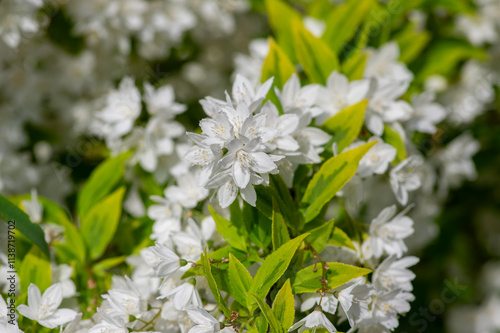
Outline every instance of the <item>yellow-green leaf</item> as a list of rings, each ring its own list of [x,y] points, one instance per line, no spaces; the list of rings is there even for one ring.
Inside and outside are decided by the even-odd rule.
[[[247,251],[246,239],[246,235],[244,234],[245,228],[238,228],[230,221],[221,216],[209,205],[209,210],[216,224],[217,230],[225,239],[229,244],[235,248],[245,252]]]
[[[329,262],[327,264],[329,268],[326,272],[326,280],[328,280],[328,288],[332,289],[340,286],[355,278],[365,275],[372,271],[369,269],[349,265],[341,263]],[[297,273],[293,286],[293,293],[313,293],[322,287],[318,279],[322,278],[322,270],[321,266],[316,267],[316,271],[314,271],[314,266],[308,266]]]
[[[331,246],[346,247],[353,250],[356,250],[351,240],[347,234],[341,229],[337,227],[333,230],[333,234],[329,241],[327,245]]]
[[[339,69],[338,59],[335,53],[321,40],[308,31],[299,20],[295,20],[293,27],[293,34],[295,50],[298,61],[301,63],[305,72],[311,81],[316,83],[325,84],[327,79],[331,72]]]
[[[246,304],[246,294],[250,289],[253,280],[250,274],[243,264],[231,253],[229,253],[229,266],[228,270],[230,287],[233,298],[241,304],[244,305]]]
[[[295,72],[295,68],[289,57],[288,57],[276,42],[271,37],[268,39],[269,43],[269,52],[263,64],[262,72],[261,77],[261,81],[264,82],[273,76],[274,78],[273,84],[280,89],[281,89],[286,82]]]
[[[382,137],[385,143],[392,145],[397,151],[396,157],[393,163],[396,164],[405,159],[406,159],[407,155],[407,154],[404,142],[400,135],[393,129],[390,126],[386,125],[384,127],[384,133]]]
[[[268,323],[272,332],[280,333],[284,333],[285,331],[283,327],[280,323],[276,317],[274,313],[266,302],[265,302],[256,295],[252,293],[248,293],[255,301],[262,312]]]
[[[212,274],[210,263],[207,255],[205,250],[205,254],[201,254],[201,262],[203,267],[203,271],[210,289],[215,299],[225,316],[229,318],[231,313],[220,293],[219,289],[215,280]]]
[[[19,276],[21,289],[21,293],[26,293],[29,286],[32,283],[38,286],[42,293],[46,289],[51,285],[52,275],[50,262],[47,256],[36,246],[32,246],[29,252],[23,258],[19,271]]]
[[[363,100],[342,110],[338,113],[326,120],[322,127],[328,133],[332,135],[332,140],[337,143],[338,151],[340,152],[355,140],[358,136],[363,124],[365,111],[368,101],[369,100]]]
[[[342,73],[352,81],[355,80],[359,80],[363,78],[364,71],[366,63],[368,57],[368,53],[364,52],[357,52],[353,54],[342,63],[341,68]]]
[[[346,2],[336,8],[329,16],[326,21],[326,27],[322,38],[333,51],[338,53],[347,42],[353,38],[359,26],[364,19],[370,8],[371,2],[373,0],[347,0]]]
[[[87,215],[82,219],[81,226],[81,231],[90,253],[90,257],[93,259],[97,259],[102,255],[115,234],[121,214],[122,200],[126,188],[122,187],[117,190],[93,206]]]
[[[292,61],[294,64],[296,61],[294,51],[294,47],[292,29],[292,20],[300,20],[301,15],[289,5],[283,1],[279,0],[265,0],[270,25],[277,37],[277,40],[280,46]]]
[[[282,215],[280,211],[279,207],[274,197],[272,201],[273,203],[272,226],[272,238],[273,250],[276,250],[284,244],[288,242],[290,238],[287,228]]]
[[[304,217],[306,222],[308,222],[318,215],[324,205],[330,201],[335,195],[355,173],[360,160],[373,145],[377,142],[373,141],[333,157],[324,163],[309,183],[301,203],[304,208]]]
[[[280,290],[278,292],[273,302],[272,309],[277,318],[280,323],[281,321],[283,328],[287,329],[293,325],[295,314],[295,299],[291,287],[290,280],[287,280]]]

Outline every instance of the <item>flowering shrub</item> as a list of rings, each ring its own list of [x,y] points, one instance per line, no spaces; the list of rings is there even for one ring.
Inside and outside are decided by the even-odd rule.
[[[415,298],[412,282],[419,251],[439,233],[434,221],[451,190],[478,176],[472,159],[481,146],[466,127],[494,104],[498,74],[494,62],[499,30],[497,1],[413,2],[364,0],[328,1],[202,1],[196,0],[52,1],[0,2],[0,44],[5,51],[1,53],[0,102],[3,146],[0,150],[0,216],[6,223],[0,235],[6,241],[0,252],[0,332],[120,333],[125,332],[387,332],[396,330]],[[496,332],[500,327],[493,315],[467,331]],[[243,40],[250,53],[236,49],[236,40]],[[500,308],[498,295],[491,302],[492,313]],[[268,39],[254,38],[264,33]]]

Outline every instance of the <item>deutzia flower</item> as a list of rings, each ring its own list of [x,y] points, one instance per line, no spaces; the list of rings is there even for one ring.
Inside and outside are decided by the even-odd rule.
[[[388,329],[392,330],[399,325],[397,314],[409,312],[410,306],[409,302],[414,300],[415,296],[410,293],[402,291],[399,289],[388,292],[379,292],[375,294],[372,306],[372,317],[376,319],[376,321]]]
[[[318,96],[320,85],[312,84],[301,87],[298,76],[294,73],[283,86],[283,90],[281,93],[276,87],[275,90],[277,95],[285,112],[293,112],[301,114],[304,113],[309,113],[312,117],[316,117],[324,111],[319,108],[314,106]]]
[[[142,297],[140,292],[135,284],[125,275],[125,281],[115,288],[109,290],[107,295],[103,295],[103,298],[106,299],[113,308],[115,310],[124,314],[138,316],[145,312],[147,309],[147,302]]]
[[[108,142],[129,133],[133,127],[133,124],[140,114],[141,108],[141,98],[139,90],[136,87],[132,78],[126,77],[121,82],[117,90],[111,91],[106,97],[106,104],[104,108],[96,114],[96,118],[94,132],[98,135],[105,137]]]
[[[40,290],[36,285],[32,284],[28,287],[28,301],[29,307],[23,304],[18,306],[17,309],[20,314],[30,319],[35,320],[43,326],[50,328],[55,328],[66,323],[71,321],[76,317],[77,313],[76,311],[69,309],[58,309],[59,306],[63,298],[62,293],[62,288],[60,283],[56,283],[47,289],[42,296]]]
[[[97,308],[97,311],[102,318],[102,322],[99,323],[89,329],[88,333],[127,333],[129,332],[123,319],[117,316],[111,316],[107,314],[99,308]]]
[[[412,107],[406,101],[396,100],[407,90],[409,83],[391,82],[382,84],[378,84],[371,97],[366,111],[365,122],[368,129],[374,134],[378,136],[382,135],[384,131],[384,123],[389,123],[406,120],[410,118],[412,111]]]
[[[361,80],[349,82],[348,78],[344,75],[337,72],[338,71],[333,71],[329,76],[326,83],[326,87],[320,87],[316,104],[325,112],[316,118],[316,123],[320,125],[326,120],[343,109],[359,102],[367,96],[370,86],[370,80]]]
[[[406,205],[408,201],[408,192],[415,190],[421,186],[421,182],[416,170],[423,162],[421,157],[417,155],[412,155],[398,164],[398,165],[391,170],[390,175],[390,183],[394,193],[397,199],[402,205]]]
[[[180,257],[167,247],[160,244],[156,243],[154,247],[149,247],[149,249],[159,260],[152,266],[156,266],[156,274],[161,277],[168,278],[178,270],[181,266],[181,261]]]
[[[250,112],[253,112],[260,108],[263,101],[272,85],[274,77],[269,79],[261,85],[259,84],[255,90],[254,89],[252,83],[245,77],[237,73],[232,89],[232,97],[236,104],[243,102],[247,105]]]
[[[328,320],[324,313],[318,310],[314,310],[313,312],[301,320],[290,327],[288,331],[290,332],[294,330],[299,329],[299,333],[309,330],[313,333],[315,333],[318,328],[325,328],[328,332],[333,333],[337,331],[333,324]]]
[[[193,306],[198,307],[203,305],[198,292],[194,284],[196,280],[192,279],[190,282],[186,282],[172,290],[161,296],[158,298],[172,298],[175,308],[179,310],[186,310],[188,307]]]
[[[356,172],[360,177],[367,177],[373,174],[383,174],[388,169],[389,163],[393,161],[396,156],[397,150],[392,145],[384,143],[383,140],[377,137],[372,137],[367,142],[378,141],[362,158],[359,163],[358,168]],[[358,141],[348,146],[345,150],[353,149],[360,146],[366,143],[362,141]]]
[[[210,314],[204,309],[200,307],[193,307],[186,310],[188,314],[192,321],[198,324],[191,328],[188,333],[213,333],[221,331],[221,323]]]
[[[338,304],[338,299],[331,294],[326,294],[322,296],[318,293],[313,293],[309,294],[305,294],[303,297],[304,301],[302,303],[300,309],[302,313],[312,308],[316,305],[319,305],[321,300],[321,309],[325,312],[327,312],[331,314],[335,314]]]
[[[394,217],[396,210],[396,206],[393,205],[382,210],[376,218],[372,220],[370,227],[370,236],[369,238],[371,251],[376,258],[381,257],[383,253],[390,255],[395,255],[400,258],[407,249],[404,239],[410,236],[414,232],[412,219],[403,215],[407,212],[404,211]]]
[[[149,114],[154,115],[161,115],[169,117],[167,118],[172,118],[176,115],[184,112],[188,108],[184,105],[175,102],[175,95],[172,86],[168,85],[160,87],[155,90],[153,86],[146,82],[144,85],[144,100],[147,106]]]
[[[364,76],[368,78],[376,78],[380,83],[384,84],[388,82],[395,82],[399,84],[404,82],[409,83],[413,78],[413,74],[408,70],[404,64],[398,61],[400,54],[399,47],[396,42],[393,41],[385,44],[377,50],[370,50],[370,55],[367,61],[364,73]]]
[[[21,202],[30,218],[31,222],[35,223],[39,223],[42,221],[43,211],[43,207],[38,198],[37,190],[33,188],[32,190],[31,188],[31,201],[25,200]]]
[[[409,292],[413,290],[411,282],[415,277],[415,274],[406,268],[414,265],[419,262],[419,258],[412,256],[405,257],[397,260],[396,256],[393,255],[386,258],[375,271],[373,275],[373,283],[378,290],[382,290],[389,291],[397,289]]]
[[[201,200],[205,199],[208,195],[209,191],[203,187],[199,183],[199,170],[197,170],[176,176],[177,185],[172,185],[168,187],[165,191],[165,195],[170,201],[175,202],[182,206],[186,208],[194,208]]]
[[[446,111],[440,104],[433,102],[435,98],[435,94],[431,92],[425,92],[421,94],[414,94],[411,99],[413,108],[413,113],[407,123],[407,128],[410,130],[414,130],[425,133],[433,134],[437,131],[435,125],[444,119],[446,115]]]

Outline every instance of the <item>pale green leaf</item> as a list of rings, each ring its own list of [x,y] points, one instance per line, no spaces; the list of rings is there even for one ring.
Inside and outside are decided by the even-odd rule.
[[[281,89],[286,82],[295,72],[295,68],[293,64],[289,58],[270,36],[268,40],[269,44],[269,52],[263,64],[261,77],[261,81],[264,82],[269,78],[274,77],[273,85]]]
[[[52,275],[50,262],[47,256],[36,246],[32,246],[29,252],[24,256],[19,270],[19,274],[21,293],[27,292],[28,286],[32,283],[38,286],[42,293],[46,289],[51,285]]]
[[[369,100],[363,100],[342,110],[338,113],[326,120],[322,127],[324,131],[332,135],[332,141],[337,143],[338,151],[341,151],[352,143],[358,136],[363,124],[365,111],[368,101]]]
[[[243,305],[247,304],[246,303],[246,294],[250,289],[253,280],[250,274],[243,264],[233,255],[229,252],[229,269],[228,269],[230,289],[232,290],[231,294],[236,301]]]
[[[390,126],[386,125],[384,127],[384,133],[382,137],[385,143],[392,145],[397,150],[396,159],[392,162],[396,164],[403,160],[407,158],[407,154],[404,142],[400,135],[393,129]]]
[[[294,50],[294,46],[292,30],[292,20],[300,20],[301,18],[300,14],[289,5],[281,0],[266,0],[266,7],[269,20],[269,23],[277,38],[278,43],[294,64],[296,62]]]
[[[327,264],[329,268],[326,272],[326,276],[325,277],[328,282],[328,289],[332,289],[340,286],[355,278],[365,275],[372,271],[369,269],[349,265],[341,263],[329,262]],[[322,276],[322,269],[321,265],[317,265],[315,273],[314,266],[310,266],[303,269],[298,272],[293,283],[293,293],[314,293],[323,286],[319,280]]]
[[[246,236],[244,233],[245,228],[238,228],[230,221],[221,216],[211,207],[209,207],[210,212],[216,224],[217,230],[225,239],[229,244],[235,248],[245,252],[247,251]]]
[[[329,240],[333,230],[334,226],[334,220],[330,220],[332,221],[327,222],[320,226],[314,229],[309,231],[310,235],[306,239],[317,253],[321,253],[327,244]]]
[[[272,332],[275,333],[284,333],[285,331],[283,327],[269,306],[269,305],[256,295],[252,293],[248,293],[255,301],[262,312],[268,323]]]
[[[123,177],[124,171],[124,162],[130,157],[131,153],[127,152],[115,157],[108,159],[99,165],[92,173],[88,181],[83,186],[77,198],[77,209],[78,215],[82,220],[99,201],[111,193]]]
[[[345,152],[331,158],[325,162],[309,183],[301,203],[304,208],[304,213],[305,221],[308,222],[318,215],[325,204],[329,202],[335,195],[355,173],[360,160],[366,153],[376,142],[376,141],[365,144],[361,146]]]
[[[220,293],[219,289],[215,280],[212,274],[211,267],[206,251],[205,254],[201,254],[201,260],[203,268],[203,271],[210,289],[217,303],[225,316],[229,318],[231,313]]]
[[[328,77],[332,71],[339,69],[338,59],[335,53],[320,39],[316,37],[305,28],[299,20],[295,20],[293,27],[293,34],[295,50],[298,61],[301,63],[305,72],[311,81],[316,83],[325,84]]]
[[[287,280],[280,290],[278,292],[273,302],[272,309],[277,318],[281,323],[286,330],[294,324],[295,311],[295,299],[291,287],[290,280]]]
[[[354,250],[356,250],[351,240],[347,234],[341,229],[337,227],[333,230],[333,234],[329,241],[327,245],[332,246],[345,247]]]
[[[116,231],[121,214],[122,202],[125,189],[126,188],[122,187],[117,190],[93,206],[87,215],[82,219],[81,226],[81,231],[90,253],[90,256],[93,260],[99,258],[103,253],[112,239]]]

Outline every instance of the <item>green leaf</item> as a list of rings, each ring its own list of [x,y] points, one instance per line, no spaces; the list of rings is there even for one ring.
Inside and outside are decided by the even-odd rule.
[[[368,101],[369,100],[363,100],[342,110],[333,116],[326,120],[322,127],[328,133],[332,135],[332,140],[337,143],[338,151],[340,152],[354,141],[358,136],[363,124],[365,111]]]
[[[81,232],[90,251],[90,256],[93,260],[99,258],[103,253],[115,234],[121,214],[122,200],[126,188],[122,187],[106,197],[92,207],[87,215],[82,219],[81,226]]]
[[[255,301],[265,317],[270,327],[272,333],[284,333],[285,331],[283,327],[278,320],[274,313],[271,309],[267,303],[266,303],[256,295],[252,293],[248,293]]]
[[[44,237],[44,233],[39,225],[35,224],[31,222],[28,215],[19,208],[4,197],[0,193],[0,218],[4,220],[7,224],[9,220],[14,222],[15,229],[19,231],[24,235],[42,250],[47,257],[49,256],[49,249]]]
[[[251,293],[256,295],[261,298],[265,298],[274,283],[283,275],[287,268],[301,242],[310,234],[306,233],[299,236],[291,240],[269,255],[261,265],[254,278],[250,291]],[[253,303],[247,300],[250,309]]]
[[[52,275],[50,262],[47,256],[36,246],[32,246],[30,250],[23,259],[19,271],[19,275],[21,287],[21,293],[26,293],[30,283],[37,285],[42,293],[46,289],[51,285]]]
[[[400,49],[400,54],[399,61],[408,64],[420,55],[425,47],[428,43],[431,38],[430,32],[425,31],[417,32],[414,24],[410,23],[404,29],[393,38],[398,44]]]
[[[93,265],[93,269],[96,273],[101,274],[105,273],[105,271],[114,267],[117,266],[125,261],[127,257],[125,256],[118,256],[120,257],[107,258]]]
[[[335,195],[355,173],[360,160],[366,153],[376,142],[376,141],[365,144],[361,146],[345,152],[331,158],[325,162],[309,183],[301,203],[305,208],[304,215],[306,223],[310,221],[319,214],[323,206],[331,200]]]
[[[291,239],[288,233],[287,227],[282,216],[279,208],[277,203],[273,198],[273,206],[272,229],[272,236],[273,250],[276,250]]]
[[[396,159],[392,162],[396,164],[403,160],[407,158],[407,154],[404,142],[400,135],[393,129],[390,126],[386,125],[384,127],[384,133],[382,137],[385,143],[392,145],[397,150]]]
[[[356,249],[348,235],[341,229],[337,227],[333,230],[333,234],[329,241],[327,245],[332,246],[345,247],[351,249],[355,251]]]
[[[295,312],[295,299],[291,287],[290,280],[287,280],[280,290],[278,292],[273,302],[272,309],[277,318],[279,322],[281,322],[284,328],[287,329],[292,326],[294,322]]]
[[[473,46],[462,40],[443,39],[434,41],[430,46],[425,59],[423,59],[425,65],[419,70],[417,78],[422,83],[429,75],[439,75],[448,76],[453,69],[455,69],[461,61],[473,58],[483,60],[486,58],[486,53],[485,49]]]
[[[335,52],[337,53],[341,50],[343,45],[353,38],[359,26],[364,19],[370,8],[371,0],[349,0],[336,8],[329,16],[326,21],[325,31],[322,37],[323,41]]]
[[[242,251],[247,252],[246,235],[243,233],[245,229],[243,228],[238,228],[232,223],[223,217],[218,214],[210,205],[209,210],[216,224],[217,230],[225,239],[230,245]]]
[[[334,226],[334,220],[332,220],[310,231],[310,235],[306,239],[314,249],[317,253],[321,253],[327,244],[329,240],[333,230]]]
[[[338,60],[336,54],[320,39],[311,34],[302,24],[299,20],[295,20],[293,27],[293,33],[296,56],[298,60],[302,65],[306,73],[311,81],[316,83],[325,84],[327,79],[331,72],[339,68]]]
[[[204,274],[207,280],[208,285],[214,296],[214,297],[225,316],[229,318],[230,316],[230,311],[222,297],[219,291],[219,289],[212,274],[211,267],[208,257],[205,250],[205,254],[201,254],[201,260]]]
[[[77,199],[77,209],[78,215],[82,221],[95,205],[102,199],[112,192],[122,178],[124,173],[124,162],[129,158],[131,154],[129,151],[118,156],[108,159],[98,166],[92,173],[88,181],[83,186]]]
[[[81,232],[79,231],[73,223],[68,220],[60,220],[60,224],[64,226],[65,230],[64,232],[65,238],[65,243],[70,251],[79,261],[84,262],[86,257],[86,245]]]
[[[296,62],[294,50],[294,46],[292,30],[292,20],[300,20],[301,18],[300,14],[289,5],[283,1],[279,0],[266,0],[266,7],[270,25],[276,36],[278,43],[294,64]]]
[[[344,75],[351,81],[355,80],[359,80],[363,78],[364,71],[366,63],[368,57],[368,53],[364,52],[363,53],[357,52],[349,57],[342,63],[341,70]]]
[[[250,274],[243,264],[234,256],[230,252],[229,257],[229,267],[228,271],[229,277],[229,282],[231,290],[231,296],[242,305],[246,305],[246,294],[250,289],[253,280]]]
[[[372,271],[368,269],[335,262],[330,262],[326,264],[330,267],[326,272],[326,280],[328,280],[328,288],[332,289],[340,286],[355,278],[365,275]],[[321,288],[321,283],[318,279],[322,278],[322,268],[318,266],[316,272],[313,271],[314,266],[308,266],[297,273],[295,280],[293,283],[293,293],[314,293]]]
[[[273,85],[281,89],[286,82],[295,72],[295,68],[293,64],[289,58],[274,40],[271,36],[268,40],[270,49],[268,54],[263,64],[262,72],[261,77],[261,82],[265,82],[268,78],[274,77]]]
[[[250,240],[256,245],[261,248],[265,248],[271,243],[272,239],[272,228],[271,217],[268,218],[267,216],[263,214],[261,210],[257,209],[261,205],[258,203],[263,201],[258,196],[257,203],[257,208],[253,207],[246,203],[244,204],[243,209],[243,213],[245,224],[250,231]],[[260,195],[260,190],[256,188],[256,192]],[[256,187],[259,188],[260,186]],[[272,213],[272,207],[271,210]]]

